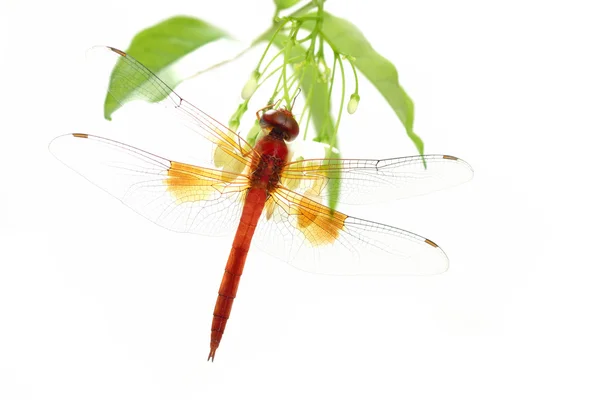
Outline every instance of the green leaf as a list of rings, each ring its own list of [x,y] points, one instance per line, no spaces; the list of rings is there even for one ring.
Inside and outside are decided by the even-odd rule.
[[[324,11],[321,29],[322,38],[337,52],[348,57],[363,74],[380,92],[394,111],[404,126],[409,137],[413,142],[420,154],[423,155],[424,145],[420,137],[413,131],[414,111],[414,105],[411,99],[399,83],[397,70],[391,62],[375,51],[371,45],[357,27],[348,21],[334,16]],[[307,21],[302,27],[309,30],[314,29],[314,22]],[[317,13],[307,14],[307,17],[312,16],[317,17]]]
[[[283,10],[291,7],[295,5],[300,1],[298,0],[274,0],[274,2],[278,10]]]
[[[230,37],[226,32],[205,22],[195,18],[184,16],[176,16],[161,22],[140,32],[135,36],[126,52],[164,80],[165,76],[160,77],[162,73],[173,63],[202,46],[216,40]],[[138,74],[139,82],[131,82],[127,85],[119,85],[114,78],[121,75],[117,71],[127,68],[124,62],[118,62],[114,68],[108,90],[112,90],[115,96],[108,94],[105,100],[104,109],[105,118],[110,120],[113,113],[122,105],[115,98],[126,99],[131,93],[125,93],[123,87],[138,87],[147,82]],[[172,77],[165,82],[171,87],[178,85],[183,80]],[[158,98],[152,100],[159,101],[164,98]]]

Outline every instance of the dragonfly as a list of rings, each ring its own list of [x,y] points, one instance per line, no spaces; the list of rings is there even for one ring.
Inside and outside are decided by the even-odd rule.
[[[117,141],[85,133],[74,133],[57,137],[49,145],[50,151],[62,162],[152,222],[173,231],[212,235],[235,232],[213,313],[208,360],[213,361],[229,318],[252,241],[267,252],[304,271],[338,275],[397,275],[424,275],[442,273],[448,269],[448,259],[444,251],[432,240],[399,228],[350,216],[327,206],[330,197],[335,195],[339,204],[364,204],[419,195],[458,185],[471,179],[474,171],[466,161],[450,155],[429,155],[379,159],[292,159],[289,145],[299,134],[299,126],[291,111],[286,108],[266,108],[256,112],[263,134],[253,146],[236,133],[181,97],[145,66],[123,51],[110,47],[93,49],[122,66],[114,70],[108,92],[121,104],[134,98],[151,102],[162,99],[158,104],[185,126],[200,136],[207,146],[196,165],[174,161]]]

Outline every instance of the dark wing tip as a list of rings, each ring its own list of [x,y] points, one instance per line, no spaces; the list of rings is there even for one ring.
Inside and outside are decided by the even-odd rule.
[[[109,49],[114,52],[120,55],[121,56],[126,57],[127,55],[126,53],[118,49],[108,46],[107,45],[108,49]]]
[[[448,155],[442,155],[442,159],[458,162],[456,163],[460,164],[465,167],[471,172],[471,178],[474,172],[474,171],[472,166],[464,160],[454,156]]]
[[[450,155],[443,155],[443,159],[453,160],[455,161],[459,160],[458,158]]]
[[[428,239],[425,239],[425,243],[426,243],[433,247],[438,248],[439,246],[435,243],[432,241]]]

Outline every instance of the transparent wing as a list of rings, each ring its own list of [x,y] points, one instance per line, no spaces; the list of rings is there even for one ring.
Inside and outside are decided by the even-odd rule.
[[[248,186],[248,180],[243,175],[214,169],[203,168],[172,161],[119,142],[86,134],[70,134],[55,138],[48,148],[62,162],[98,186],[114,196],[138,213],[157,224],[173,231],[217,235],[232,231],[237,227],[242,210],[244,195]]]
[[[426,169],[421,156],[415,156],[376,160],[344,159],[310,159],[288,163],[282,175],[282,184],[289,189],[324,202],[329,199],[331,187],[339,187],[339,202],[347,204],[363,204],[408,197],[420,195],[447,188],[466,182],[472,178],[473,171],[469,164],[458,158],[446,155],[424,155],[427,165]]]
[[[133,100],[142,100],[147,102],[156,103],[170,110],[175,118],[188,128],[202,136],[212,143],[211,151],[206,162],[233,172],[241,172],[245,166],[245,160],[254,153],[252,146],[230,129],[179,96],[166,84],[151,71],[132,57],[124,52],[115,48],[103,46],[96,46],[88,51],[88,56],[94,64],[102,64],[115,65],[111,75],[108,90],[113,99],[120,104]]]
[[[448,260],[443,250],[432,241],[420,236],[398,228],[352,217],[333,210],[309,198],[283,188],[278,190],[269,198],[256,230],[255,241],[260,248],[302,270],[311,272],[336,275],[426,275],[444,272],[448,267]]]

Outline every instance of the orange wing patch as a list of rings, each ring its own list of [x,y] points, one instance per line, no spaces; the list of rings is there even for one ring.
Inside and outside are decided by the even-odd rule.
[[[338,237],[340,232],[344,227],[344,222],[347,216],[337,211],[333,211],[329,208],[318,203],[306,197],[302,197],[299,203],[293,204],[292,208],[297,215],[297,221],[298,227],[304,234],[311,244],[315,246],[330,244],[334,243]]]
[[[282,171],[282,179],[281,179],[283,186],[291,190],[297,190],[300,186],[301,182],[303,183],[302,187],[308,187],[306,194],[311,196],[315,196],[322,192],[327,182],[327,178],[323,174],[322,170],[323,166],[315,160],[315,162],[307,161],[303,166],[303,173],[298,173],[298,171],[290,172],[286,170]]]
[[[171,193],[176,200],[177,204],[206,200],[215,195],[215,191],[222,193],[228,184],[236,179],[238,175],[216,170],[206,169],[183,163],[171,161],[171,165],[168,171],[168,177],[164,182],[167,186],[167,190]]]
[[[277,204],[274,200],[273,197],[269,197],[266,202],[264,207],[266,215],[267,220],[271,219],[276,209]]]
[[[250,157],[247,159],[242,158],[238,153],[244,153],[244,149],[236,142],[232,132],[223,132],[218,130],[222,137],[226,139],[217,144],[213,154],[214,165],[218,168],[222,168],[226,171],[238,174],[242,173],[249,165],[249,161]]]

